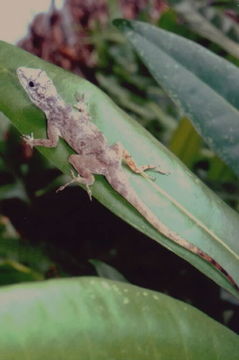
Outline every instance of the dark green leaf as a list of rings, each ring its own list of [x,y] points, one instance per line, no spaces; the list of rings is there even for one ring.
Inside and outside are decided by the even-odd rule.
[[[163,87],[177,105],[181,107],[186,114],[193,122],[196,128],[211,148],[239,175],[239,164],[238,160],[239,150],[239,101],[238,95],[239,71],[235,66],[199,45],[191,41],[177,35],[142,22],[122,20],[115,20],[115,24],[127,37],[133,45],[143,61],[159,84]]]

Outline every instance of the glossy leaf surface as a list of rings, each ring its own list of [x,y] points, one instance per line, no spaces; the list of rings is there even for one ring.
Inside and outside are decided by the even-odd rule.
[[[16,77],[16,69],[20,66],[26,66],[44,69],[54,82],[59,92],[67,103],[75,104],[75,93],[84,93],[87,100],[92,119],[107,138],[110,144],[120,141],[133,156],[139,165],[144,164],[160,164],[162,169],[169,171],[169,175],[151,174],[156,177],[154,182],[132,173],[126,168],[130,183],[139,196],[164,224],[199,247],[211,256],[226,269],[231,276],[239,283],[239,245],[238,240],[239,226],[238,215],[233,211],[186,169],[179,160],[150,135],[147,131],[131,119],[110,100],[104,93],[88,82],[80,78],[8,44],[0,42],[0,109],[24,135],[33,133],[35,138],[46,137],[46,123],[44,114],[31,103]],[[238,294],[226,278],[207,262],[169,240],[157,232],[142,216],[114,191],[102,177],[98,176],[93,189],[93,195],[112,211],[132,225],[188,261],[214,280],[237,296]],[[62,139],[56,149],[39,148],[40,152],[66,174],[71,173],[67,158],[72,151]]]
[[[181,360],[189,359],[222,360],[226,359],[237,360],[239,351],[239,339],[237,335],[191,306],[159,293],[123,283],[97,278],[75,278],[48,281],[31,284],[17,285],[6,287],[0,289],[0,340],[1,358],[5,360],[76,360],[80,359],[115,360],[144,360],[173,359]]]

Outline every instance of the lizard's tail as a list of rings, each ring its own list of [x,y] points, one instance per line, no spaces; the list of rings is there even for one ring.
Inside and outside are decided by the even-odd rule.
[[[126,176],[123,171],[118,171],[111,175],[105,175],[108,181],[114,189],[128,201],[155,229],[167,238],[186,249],[199,256],[211,264],[226,277],[236,290],[239,291],[239,287],[234,280],[223,267],[210,256],[195,245],[183,238],[175,232],[171,230],[159,220],[147,206],[143,202],[136,193],[130,185]]]

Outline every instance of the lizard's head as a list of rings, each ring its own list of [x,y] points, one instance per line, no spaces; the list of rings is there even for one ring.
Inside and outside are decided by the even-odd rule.
[[[57,91],[51,79],[47,76],[46,72],[40,69],[37,69],[25,67],[19,67],[17,70],[17,75],[20,82],[24,89],[27,93],[33,103],[42,109],[46,109],[57,97]]]

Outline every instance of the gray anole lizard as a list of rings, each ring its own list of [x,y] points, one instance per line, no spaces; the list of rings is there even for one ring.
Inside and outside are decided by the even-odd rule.
[[[63,190],[69,183],[77,182],[85,185],[89,195],[91,197],[90,186],[95,182],[94,174],[99,174],[104,176],[112,187],[121,195],[158,231],[166,237],[210,263],[226,277],[234,287],[239,291],[239,287],[226,270],[209,255],[171,230],[159,220],[138,196],[130,185],[127,177],[122,168],[122,160],[126,163],[132,171],[139,174],[143,174],[145,170],[157,168],[154,166],[148,165],[139,167],[121,144],[117,143],[109,146],[104,135],[91,120],[85,103],[83,98],[79,99],[75,108],[65,102],[58,93],[52,81],[44,70],[24,67],[18,67],[17,74],[20,82],[32,102],[46,114],[48,139],[35,139],[31,136],[24,135],[24,140],[31,146],[56,147],[60,136],[66,141],[77,154],[70,155],[68,160],[75,169],[78,175],[73,177],[71,181],[60,188],[59,190]]]

